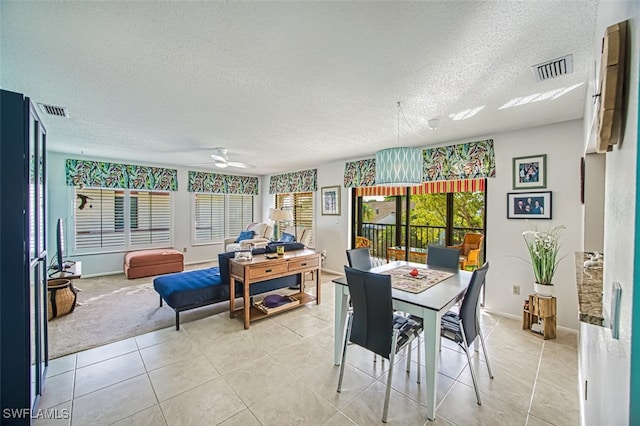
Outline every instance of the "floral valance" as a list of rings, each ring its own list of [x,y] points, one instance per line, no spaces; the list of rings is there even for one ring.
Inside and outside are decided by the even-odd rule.
[[[188,192],[201,192],[227,194],[252,195],[258,195],[258,177],[232,175],[228,175],[213,173],[190,171],[188,173]]]
[[[495,154],[492,139],[481,141],[447,146],[423,150],[423,182],[463,180],[495,177]],[[366,187],[375,185],[375,158],[350,162],[345,164],[344,187]]]
[[[349,162],[345,163],[344,183],[344,187],[363,187],[375,185],[375,158]]]
[[[311,169],[295,172],[294,172],[271,176],[270,180],[269,191],[270,194],[285,193],[290,193],[309,192],[317,190],[317,169]]]
[[[493,139],[488,140],[447,146],[423,150],[424,164],[423,175],[424,181],[440,181],[495,177],[495,154],[493,144]]]
[[[177,180],[177,170],[155,167],[93,161],[66,159],[66,182],[68,186],[107,188],[121,188],[177,191],[178,187]]]

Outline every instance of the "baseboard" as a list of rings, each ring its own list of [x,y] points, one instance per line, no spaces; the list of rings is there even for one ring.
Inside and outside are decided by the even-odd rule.
[[[344,275],[344,271],[340,272],[335,271],[324,268],[322,268],[322,273],[328,273],[336,275]]]
[[[522,321],[522,316],[520,315],[516,315],[499,311],[494,310],[489,308],[482,308],[485,312],[513,319],[520,321]],[[578,330],[563,326],[556,325],[556,329],[562,330],[570,333],[577,334]]]

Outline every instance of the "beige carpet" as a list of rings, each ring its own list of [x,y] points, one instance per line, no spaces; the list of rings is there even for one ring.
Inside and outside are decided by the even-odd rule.
[[[159,308],[159,297],[153,288],[153,277],[142,278],[127,280],[123,273],[122,274],[75,280],[74,285],[82,290],[78,295],[78,300],[81,304],[70,314],[49,321],[49,358],[53,359],[67,354],[77,352],[163,328],[175,326],[175,312],[165,304]],[[181,313],[181,323],[190,321],[228,310],[227,302],[191,310]],[[187,266],[188,270],[209,268],[216,265],[213,262]]]

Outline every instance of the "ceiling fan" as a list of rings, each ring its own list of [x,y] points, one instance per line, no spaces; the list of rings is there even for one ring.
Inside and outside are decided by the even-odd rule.
[[[215,166],[219,168],[235,167],[236,168],[252,168],[256,166],[241,162],[229,161],[227,148],[217,147],[219,148],[214,148],[213,153],[209,155],[213,161]]]

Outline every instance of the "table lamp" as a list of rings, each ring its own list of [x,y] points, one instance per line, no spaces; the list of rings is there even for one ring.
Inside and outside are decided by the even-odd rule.
[[[278,240],[280,235],[279,230],[279,226],[280,222],[289,222],[293,220],[292,214],[290,210],[276,209],[271,209],[269,217],[274,223],[274,240]]]

